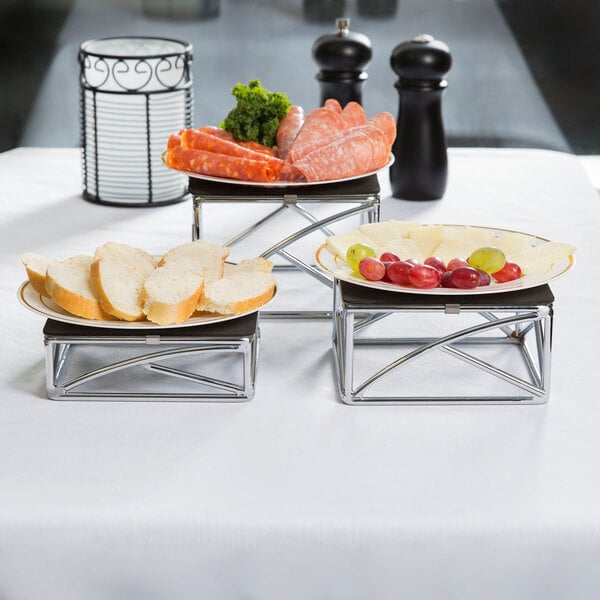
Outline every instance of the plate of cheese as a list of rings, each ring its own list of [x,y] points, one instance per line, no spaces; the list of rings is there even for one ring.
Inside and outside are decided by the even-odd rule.
[[[405,221],[390,220],[382,222],[364,224],[354,231],[331,236],[315,252],[316,263],[322,271],[338,279],[370,288],[389,291],[441,295],[486,294],[512,291],[536,287],[550,282],[565,274],[573,267],[575,247],[570,243],[552,241],[539,236],[507,229],[459,224],[423,224]],[[466,289],[440,286],[424,289],[383,280],[372,281],[366,279],[349,265],[346,258],[348,249],[355,244],[365,244],[373,248],[375,257],[379,257],[384,253],[391,253],[403,260],[409,259],[422,265],[429,257],[438,257],[445,265],[454,259],[467,260],[477,249],[487,247],[496,248],[502,251],[508,261],[518,264],[521,270],[521,276],[509,282],[498,282],[492,277],[488,284]]]

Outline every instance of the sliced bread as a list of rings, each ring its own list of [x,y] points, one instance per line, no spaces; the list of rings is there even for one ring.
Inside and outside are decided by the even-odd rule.
[[[156,267],[156,259],[151,255],[143,250],[121,243],[109,241],[96,249],[94,257],[97,260],[101,258],[107,258],[117,262],[139,273],[142,277],[146,278],[153,272]]]
[[[170,250],[164,255],[159,263],[159,266],[174,265],[178,265],[193,270],[204,273],[207,283],[220,279],[223,274],[224,262],[229,254],[229,249],[203,240],[197,240],[195,241],[180,245]]]
[[[93,262],[93,257],[80,255],[60,261],[56,261],[48,265],[46,273],[46,289],[52,300],[71,314],[89,319],[100,320],[111,319],[110,315],[103,310],[93,291],[90,274],[90,269]]]
[[[46,289],[46,275],[47,267],[55,261],[39,254],[28,252],[21,256],[21,260],[26,272],[29,281],[33,289],[40,294],[49,298],[49,294]]]
[[[94,261],[91,266],[90,273],[93,291],[103,310],[117,318],[128,321],[136,321],[144,319],[145,315],[142,308],[142,289],[147,276],[138,270],[128,266],[124,263],[109,257],[103,257]],[[152,272],[156,269],[152,266]]]
[[[143,311],[149,320],[161,325],[167,325],[180,323],[188,319],[194,311],[203,292],[205,279],[203,274],[196,270],[192,270],[180,265],[175,264],[161,267],[157,269],[144,281],[142,295]]]
[[[257,271],[245,272],[241,271],[229,275],[207,285],[197,310],[223,314],[241,314],[258,308],[270,300],[274,295],[276,283],[275,277],[269,272],[261,272]]]
[[[273,264],[272,262],[261,257],[258,257],[250,259],[244,259],[237,264],[231,263],[224,263],[223,277],[227,277],[236,273],[245,272],[271,272],[273,268]]]

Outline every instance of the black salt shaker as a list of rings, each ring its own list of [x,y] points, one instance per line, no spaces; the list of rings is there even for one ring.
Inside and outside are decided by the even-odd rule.
[[[444,77],[451,67],[451,57],[448,46],[429,35],[422,34],[395,47],[391,56],[391,67],[399,77],[395,85],[399,94],[399,109],[397,121],[397,136],[392,149],[396,161],[390,168],[390,178],[393,197],[411,200],[428,200],[439,199],[444,195],[448,173],[447,148],[441,109],[441,96],[447,85]]]
[[[337,99],[343,107],[352,100],[362,105],[362,87],[368,76],[365,70],[372,57],[372,50],[371,43],[368,37],[359,33],[350,32],[349,27],[351,21],[347,18],[337,18],[336,23],[337,31],[320,36],[312,46],[312,57],[321,69],[316,76],[320,86],[321,98],[321,105],[329,98]]]

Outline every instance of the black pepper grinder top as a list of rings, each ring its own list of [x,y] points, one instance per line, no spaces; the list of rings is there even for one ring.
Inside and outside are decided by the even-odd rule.
[[[320,86],[321,96],[321,106],[328,98],[333,98],[339,101],[343,108],[351,100],[362,104],[362,87],[368,76],[365,70],[372,57],[372,50],[371,43],[368,37],[359,33],[349,32],[350,20],[347,18],[337,18],[336,23],[337,31],[320,36],[312,46],[312,57],[321,69],[316,76]]]
[[[422,34],[395,47],[390,60],[392,68],[399,77],[395,85],[399,94],[399,109],[397,121],[397,136],[392,149],[396,162],[389,168],[393,197],[412,200],[431,200],[441,198],[445,192],[448,171],[446,142],[441,109],[441,96],[447,85],[444,77],[450,69],[452,62],[448,46],[429,35]]]

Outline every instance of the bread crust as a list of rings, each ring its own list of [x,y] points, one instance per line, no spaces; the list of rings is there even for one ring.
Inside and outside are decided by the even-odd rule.
[[[199,311],[230,315],[231,314],[242,314],[259,308],[271,300],[274,295],[276,288],[275,280],[273,278],[273,283],[264,291],[254,296],[244,298],[240,300],[235,300],[224,303],[215,301],[209,297],[203,296],[197,308]]]
[[[111,320],[113,317],[104,311],[101,307],[97,299],[91,299],[75,293],[63,287],[55,281],[49,276],[47,279],[47,285],[51,291],[50,295],[53,301],[70,313],[85,318],[95,320]]]
[[[269,290],[255,297],[232,303],[231,308],[233,314],[241,314],[256,309],[265,304],[273,297],[275,290],[275,284]]]
[[[27,266],[25,266],[26,273],[29,281],[33,289],[40,294],[46,297],[50,297],[50,295],[46,289],[46,275],[35,271]]]
[[[103,285],[102,278],[102,267],[101,263],[103,259],[97,259],[92,264],[90,268],[90,276],[93,290],[95,295],[98,300],[101,307],[105,312],[119,319],[127,321],[136,321],[143,320],[145,316],[142,310],[141,301],[139,307],[139,312],[135,313],[127,313],[121,310],[112,302]]]
[[[169,303],[155,300],[151,301],[145,310],[147,318],[151,321],[160,325],[167,325],[181,323],[185,321],[192,315],[201,296],[204,288],[204,279],[202,279],[199,286],[193,294],[177,303]]]
[[[33,289],[42,296],[51,297],[46,288],[46,269],[48,265],[54,262],[52,259],[49,259],[44,256],[28,252],[27,252],[21,256],[21,261],[25,269],[27,277]]]

